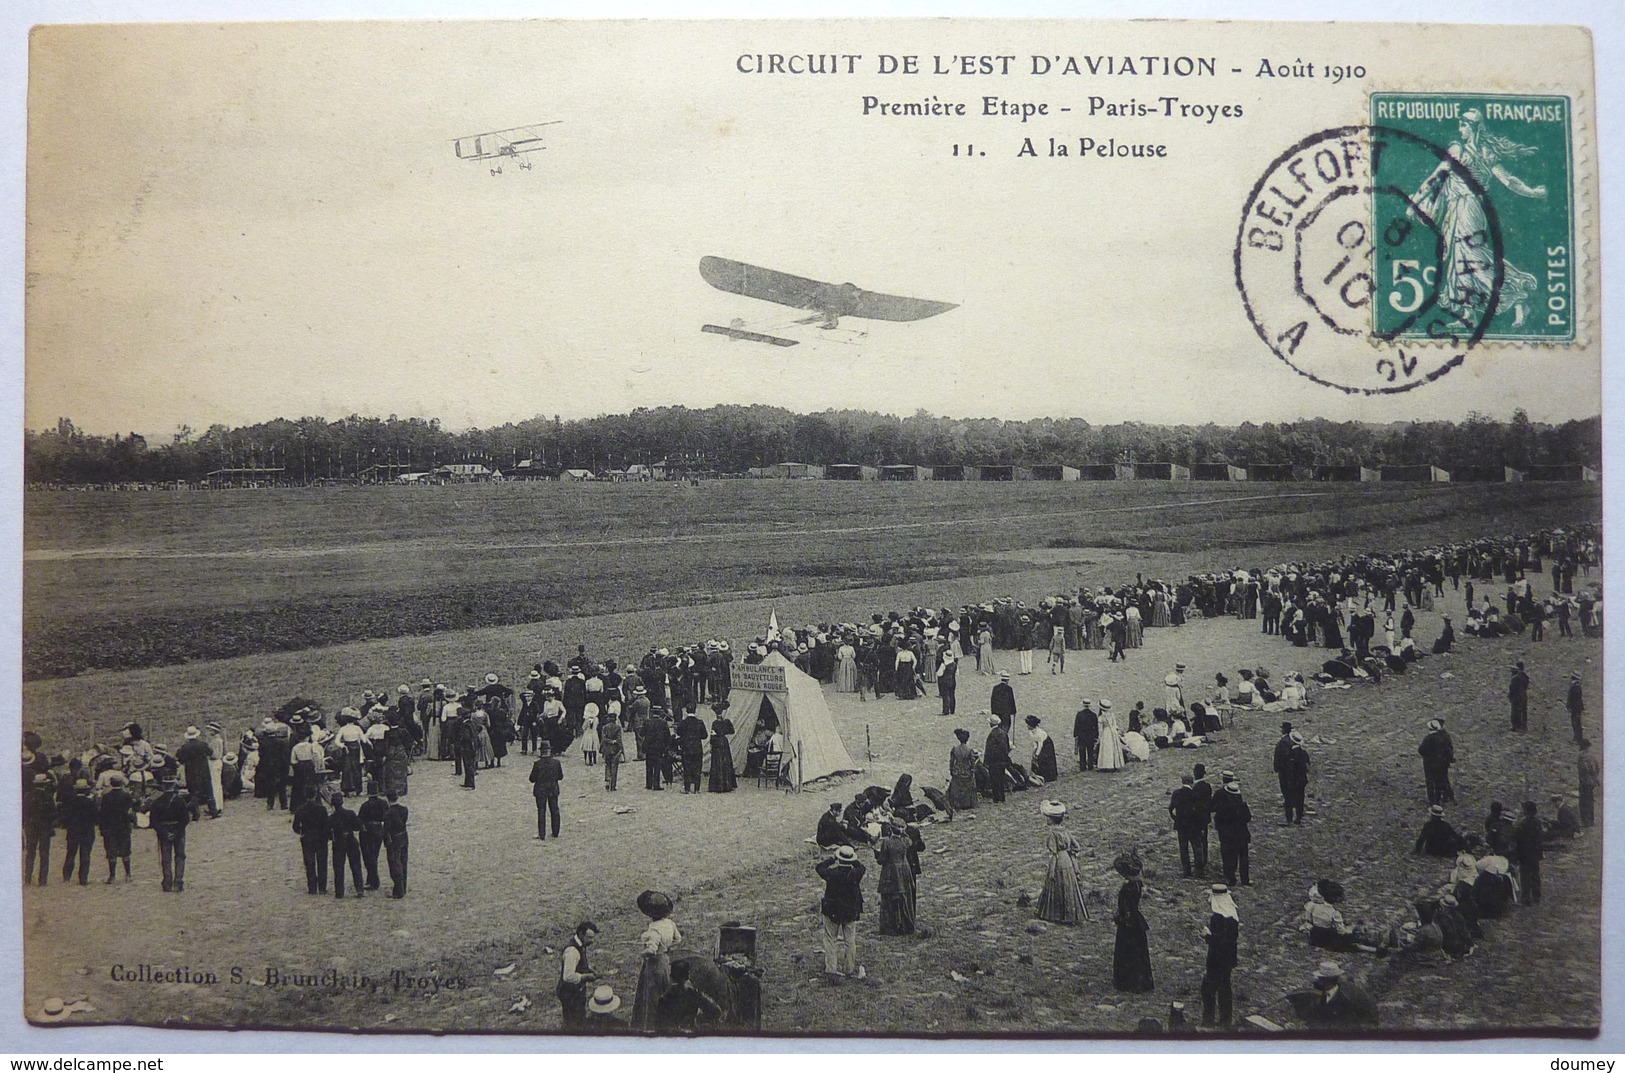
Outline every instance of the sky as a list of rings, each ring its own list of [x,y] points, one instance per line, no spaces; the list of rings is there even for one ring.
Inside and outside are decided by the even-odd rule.
[[[1373,86],[1472,78],[1476,54],[1502,54],[1500,78],[1550,82],[1573,38],[1468,37],[1453,55],[1414,34],[1397,42],[1376,28],[1297,28],[1286,41],[1257,27],[1124,24],[1087,31],[1058,25],[909,23],[693,24],[463,23],[50,28],[36,35],[31,53],[25,426],[46,428],[65,415],[90,432],[167,433],[293,416],[438,416],[448,427],[492,426],[541,414],[575,418],[645,406],[765,403],[802,411],[852,407],[904,414],[1230,424],[1315,417],[1377,421],[1460,418],[1473,411],[1554,422],[1601,412],[1597,332],[1573,348],[1478,347],[1454,373],[1402,396],[1354,397],[1302,378],[1267,349],[1246,320],[1231,260],[1243,202],[1272,159],[1308,132],[1360,119],[1364,89],[1347,82],[1259,80],[1252,72],[1272,48],[1362,61]],[[776,349],[700,333],[705,322],[780,329],[794,312],[708,287],[696,268],[706,254],[891,293],[958,303],[956,310],[914,324],[844,320],[842,333],[793,328],[802,345]],[[1024,73],[1030,55],[1149,55],[1218,56],[1221,78],[1036,78]],[[456,159],[452,139],[486,130],[551,121],[531,170]],[[1087,117],[1089,100],[1150,101],[1170,92],[1185,100],[1241,106],[1244,118],[1211,123]],[[1015,54],[1012,76],[880,76],[879,55]],[[742,75],[738,57],[775,53],[861,54],[853,76]],[[1047,144],[1086,137],[1167,144],[1163,162],[1047,158]],[[885,101],[948,100],[968,105],[968,118],[863,116],[863,97]],[[1032,121],[976,115],[985,96],[1048,104],[1051,116]],[[1569,80],[1589,92],[1590,68],[1569,62]],[[1029,136],[1040,156],[1017,156]]]

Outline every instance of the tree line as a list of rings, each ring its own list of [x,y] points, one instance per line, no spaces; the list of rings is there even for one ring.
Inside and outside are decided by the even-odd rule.
[[[157,445],[137,433],[94,436],[62,417],[53,429],[25,431],[24,478],[31,483],[94,484],[200,481],[219,469],[273,470],[277,481],[297,484],[429,470],[448,464],[473,463],[510,473],[524,459],[548,475],[569,467],[600,471],[664,462],[686,471],[726,474],[780,462],[945,465],[1078,465],[1121,461],[1236,464],[1506,466],[1557,464],[1601,465],[1601,417],[1550,424],[1534,423],[1521,408],[1504,422],[1475,412],[1461,420],[1378,424],[1317,419],[1235,425],[1094,424],[1078,419],[1012,420],[938,417],[921,410],[909,418],[853,409],[804,414],[769,406],[720,405],[708,408],[663,407],[568,421],[543,416],[486,429],[446,430],[437,419],[388,417],[286,418],[235,428],[217,424],[200,433],[184,425]]]

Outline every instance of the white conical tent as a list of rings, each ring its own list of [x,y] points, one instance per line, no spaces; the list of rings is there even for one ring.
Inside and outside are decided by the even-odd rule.
[[[819,683],[796,667],[780,653],[771,652],[760,665],[735,668],[737,684],[730,691],[728,717],[736,729],[730,743],[736,773],[745,772],[747,754],[765,699],[792,749],[799,749],[799,768],[792,763],[787,776],[805,783],[835,773],[861,770],[851,758],[839,734]],[[756,667],[782,672],[785,692],[747,684]]]

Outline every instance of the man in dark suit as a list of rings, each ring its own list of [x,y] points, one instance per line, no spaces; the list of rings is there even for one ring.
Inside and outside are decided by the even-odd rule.
[[[1455,856],[1462,844],[1460,836],[1444,817],[1444,808],[1440,805],[1431,805],[1429,818],[1422,826],[1412,852],[1439,858],[1451,858]]]
[[[1322,962],[1317,969],[1313,985],[1319,996],[1307,1010],[1306,1018],[1313,1027],[1345,1031],[1354,1028],[1375,1028],[1378,1023],[1378,1007],[1373,997],[1363,986],[1347,978],[1339,966],[1331,962]]]
[[[1520,660],[1513,667],[1508,689],[1508,694],[1511,710],[1511,727],[1513,731],[1522,732],[1527,730],[1528,714],[1528,694],[1530,683],[1530,678],[1526,671],[1524,662]]]
[[[152,802],[149,808],[150,825],[156,836],[160,852],[162,872],[162,890],[166,892],[183,892],[186,857],[186,828],[191,819],[192,807],[187,793],[178,787],[178,779],[172,774],[162,778],[160,793]]]
[[[1441,805],[1455,802],[1455,796],[1449,780],[1449,769],[1454,763],[1453,743],[1441,720],[1436,718],[1427,723],[1428,731],[1418,748],[1418,755],[1422,758],[1427,797],[1429,805]]]
[[[364,895],[361,855],[358,836],[361,829],[360,821],[356,813],[346,808],[342,793],[334,793],[330,799],[332,810],[328,820],[328,827],[332,848],[332,861],[333,879],[336,898],[343,898],[345,891],[345,865],[349,864],[356,898]]]
[[[1198,823],[1198,810],[1202,808],[1193,789],[1193,776],[1182,776],[1181,785],[1171,793],[1168,809],[1178,840],[1182,871],[1182,875],[1187,878],[1193,876],[1192,863],[1195,833]],[[1206,827],[1204,815],[1201,826]]]
[[[642,742],[643,757],[646,767],[646,790],[662,790],[670,780],[670,760],[668,755],[671,744],[671,732],[663,709],[651,708],[650,713],[644,721],[640,738]]]
[[[1580,672],[1573,672],[1565,703],[1570,718],[1575,744],[1577,745],[1584,739],[1583,726],[1584,704]]]
[[[396,899],[405,898],[408,870],[408,809],[398,803],[398,794],[393,792],[388,794],[383,826],[384,845],[392,887],[391,897]]]
[[[309,894],[326,893],[328,882],[327,849],[330,840],[329,829],[329,814],[326,806],[318,799],[311,798],[294,811],[292,823],[294,833],[299,836]]]
[[[1519,867],[1519,878],[1522,894],[1522,905],[1535,905],[1541,901],[1541,864],[1544,854],[1542,825],[1537,814],[1537,804],[1533,801],[1525,801],[1522,806],[1523,815],[1512,828],[1512,839],[1515,859]]]
[[[1221,856],[1227,885],[1235,886],[1249,886],[1250,808],[1242,797],[1239,781],[1229,781],[1213,803],[1212,822],[1220,843]]]
[[[361,826],[360,835],[360,847],[366,878],[366,890],[378,890],[380,886],[378,867],[379,853],[383,846],[384,836],[383,824],[389,806],[377,783],[369,785],[369,797],[359,808],[357,814]]]
[[[539,754],[529,775],[537,808],[538,839],[545,840],[548,836],[547,822],[550,817],[553,838],[558,838],[560,834],[560,811],[559,806],[560,784],[563,774],[562,765],[552,754],[550,743],[543,739],[539,746]]]
[[[1211,915],[1204,935],[1207,945],[1205,972],[1200,989],[1203,1006],[1202,1025],[1230,1027],[1233,1015],[1232,973],[1238,962],[1239,920],[1234,902],[1226,884],[1213,884],[1210,890]]]
[[[815,871],[827,884],[820,905],[823,918],[823,945],[827,974],[837,978],[851,976],[861,979],[867,974],[857,961],[856,944],[856,927],[862,913],[863,901],[862,881],[866,870],[851,846],[837,847],[835,855],[818,864]]]
[[[999,716],[989,715],[989,729],[982,758],[988,775],[990,799],[998,804],[1005,800],[1007,772],[1010,764],[1011,748],[1007,729]]]
[[[1090,702],[1085,700],[1082,708],[1076,713],[1073,733],[1080,771],[1095,770],[1098,764],[1099,746],[1099,719]]]
[[[683,767],[683,793],[700,793],[705,748],[708,737],[708,731],[703,721],[692,711],[684,715],[677,727],[676,736]]]
[[[1206,777],[1205,764],[1196,764],[1193,769],[1192,798],[1190,838],[1194,872],[1196,877],[1207,877],[1209,868],[1209,832],[1212,813],[1214,792]]]
[[[1009,681],[1009,672],[1002,672],[1000,676],[1001,680],[991,691],[990,706],[991,713],[999,718],[1004,729],[1008,734],[1017,711],[1014,693]]]

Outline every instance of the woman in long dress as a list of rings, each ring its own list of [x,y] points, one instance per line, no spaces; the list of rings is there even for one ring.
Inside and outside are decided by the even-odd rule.
[[[874,849],[876,863],[880,870],[878,885],[880,900],[878,932],[882,935],[911,935],[915,933],[917,889],[906,828],[900,822],[887,825],[886,832]]]
[[[637,907],[651,922],[641,935],[642,948],[640,972],[636,988],[632,1024],[636,1031],[652,1031],[656,1028],[655,1013],[657,1003],[670,987],[671,949],[682,940],[682,933],[670,916],[674,904],[666,894],[644,890],[637,899]]]
[[[1113,967],[1113,985],[1118,991],[1141,992],[1154,990],[1154,984],[1148,942],[1148,925],[1140,909],[1144,887],[1138,863],[1119,861],[1118,871],[1126,878],[1118,894],[1117,910],[1113,918],[1116,928]]]
[[[857,673],[857,653],[850,637],[846,637],[836,651],[834,684],[837,692],[849,693],[858,692]]]
[[[480,768],[491,768],[494,764],[494,759],[489,731],[489,715],[483,707],[476,705],[470,716],[475,742],[475,759]]]
[[[957,728],[954,733],[959,742],[950,750],[949,763],[950,777],[947,792],[948,803],[954,810],[973,810],[976,804],[975,769],[978,753],[969,745],[970,731]]]
[[[905,644],[898,647],[896,654],[893,676],[896,698],[902,700],[912,700],[917,698],[916,684],[917,656],[909,645]]]
[[[1047,782],[1054,782],[1059,778],[1056,750],[1053,739],[1041,726],[1039,717],[1030,715],[1024,720],[1032,739],[1031,770],[1033,774],[1042,778]]]
[[[1080,850],[1077,840],[1061,826],[1067,814],[1067,805],[1057,800],[1047,800],[1040,805],[1040,813],[1046,817],[1045,848],[1050,855],[1049,869],[1037,903],[1037,914],[1040,919],[1054,923],[1076,925],[1086,918],[1081,888],[1077,874],[1076,858]]]
[[[723,715],[728,706],[728,701],[719,701],[714,707],[718,715],[711,725],[709,791],[715,793],[731,792],[738,787],[731,747],[731,739],[735,731],[734,724]]]
[[[1136,649],[1143,646],[1143,618],[1138,607],[1130,603],[1124,611],[1125,638],[1124,645],[1125,649]]]
[[[599,726],[599,750],[604,769],[605,790],[614,791],[618,790],[618,771],[624,752],[622,729],[619,719],[619,714],[613,705],[606,712]]]
[[[994,660],[994,637],[990,628],[985,623],[976,637],[977,663],[978,674],[993,675],[997,673]]]
[[[1101,700],[1099,704],[1099,754],[1097,768],[1103,771],[1114,771],[1122,769],[1125,762],[1119,728],[1109,700]]]

